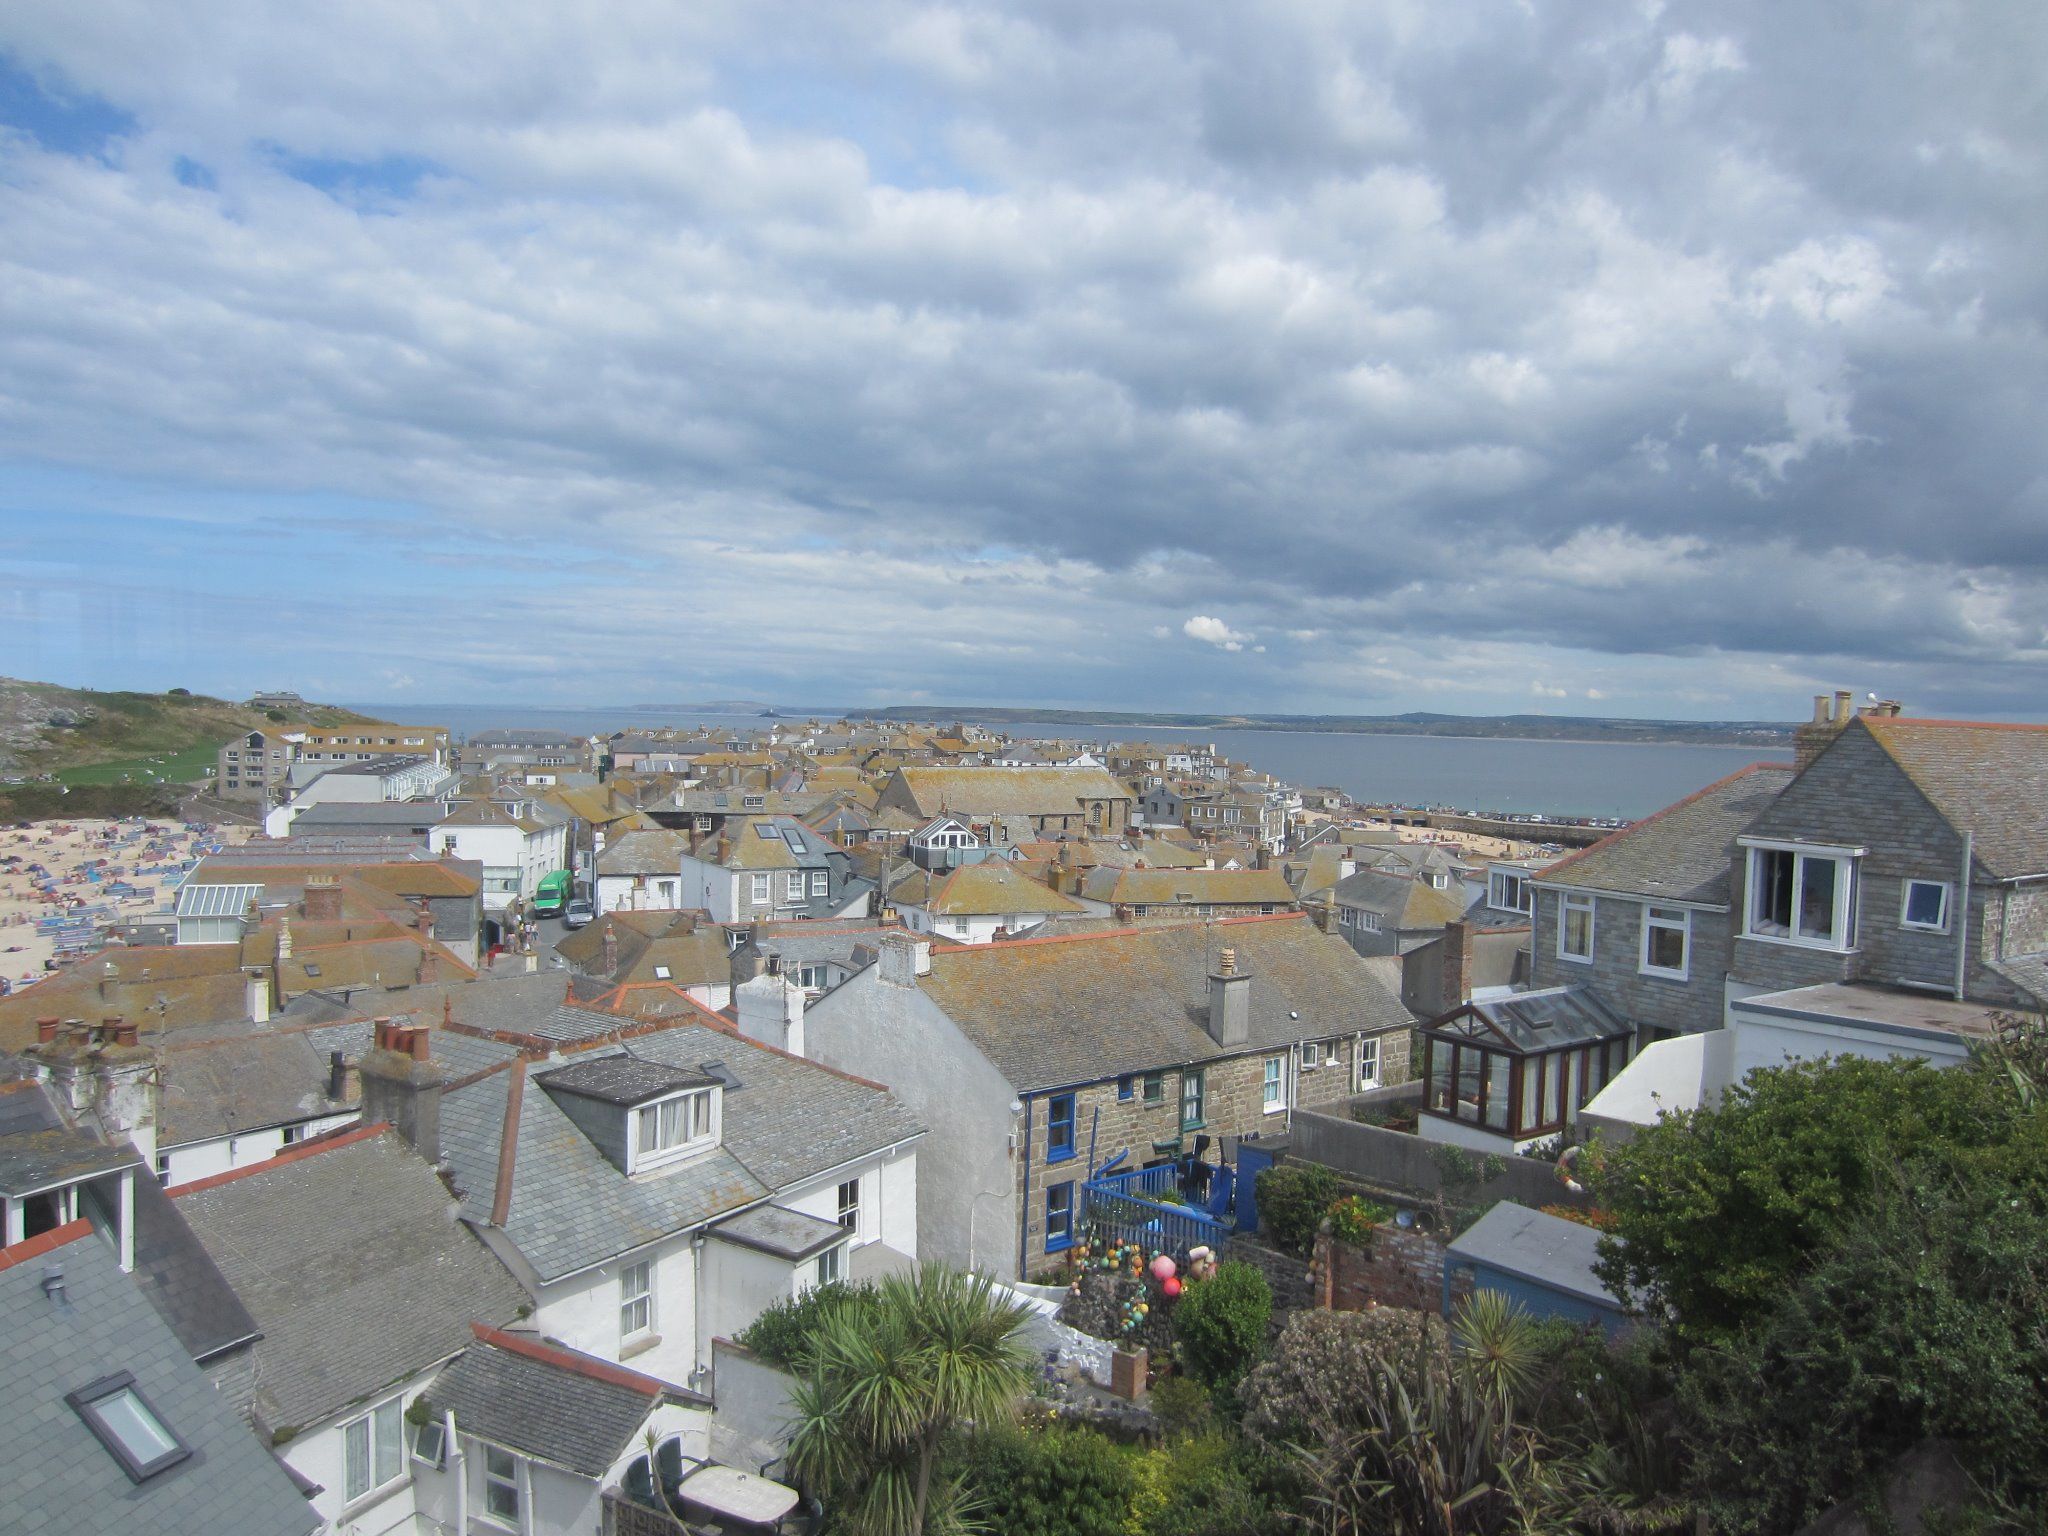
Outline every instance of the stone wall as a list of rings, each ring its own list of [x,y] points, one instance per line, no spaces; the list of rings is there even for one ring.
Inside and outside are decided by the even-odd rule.
[[[1389,1225],[1376,1229],[1371,1246],[1364,1248],[1337,1241],[1327,1233],[1319,1235],[1310,1269],[1316,1305],[1337,1310],[1363,1310],[1370,1306],[1394,1306],[1429,1312],[1442,1311],[1446,1244],[1433,1234]],[[1457,1300],[1470,1289],[1468,1280],[1457,1286]]]
[[[1317,1306],[1315,1285],[1306,1262],[1244,1234],[1238,1234],[1226,1244],[1222,1260],[1250,1264],[1265,1277],[1272,1292],[1273,1309],[1269,1332],[1275,1338],[1293,1312]]]
[[[1295,1114],[1289,1154],[1297,1161],[1318,1163],[1367,1188],[1419,1200],[1446,1192],[1442,1163],[1450,1157],[1441,1146],[1414,1135],[1315,1112]],[[1550,1204],[1589,1206],[1590,1196],[1570,1192],[1557,1179],[1554,1165],[1533,1158],[1499,1156],[1499,1173],[1471,1187],[1454,1187],[1449,1193],[1460,1203],[1484,1208],[1503,1198],[1534,1206]],[[1464,1153],[1474,1166],[1483,1168],[1485,1161],[1479,1154]]]

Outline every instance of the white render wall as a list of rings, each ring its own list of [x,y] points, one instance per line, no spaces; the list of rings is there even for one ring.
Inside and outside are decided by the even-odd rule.
[[[964,917],[932,917],[923,907],[898,907],[907,929],[914,933],[927,934],[958,944],[982,945],[994,942],[998,928],[1006,929],[1012,934],[1040,926],[1050,914],[1042,913],[1017,913],[1002,915],[972,915]],[[1107,915],[1109,908],[1103,907],[1101,915]]]
[[[583,1272],[539,1288],[535,1322],[540,1333],[567,1346],[687,1386],[698,1362],[708,1365],[707,1340],[700,1335],[697,1263],[689,1233],[677,1234]],[[621,1278],[623,1269],[644,1259],[650,1262],[655,1315],[654,1333],[660,1342],[624,1355],[620,1326]]]
[[[680,874],[653,875],[598,875],[595,891],[597,910],[601,913],[620,911],[684,911],[687,905],[682,898],[684,882]]]
[[[911,1143],[890,1156],[875,1158],[785,1191],[776,1203],[823,1220],[838,1220],[838,1188],[841,1183],[858,1177],[861,1184],[860,1219],[849,1247],[858,1248],[878,1240],[911,1260],[917,1259],[917,1153],[922,1141]]]
[[[725,923],[740,920],[736,915],[738,883],[735,873],[716,864],[690,856],[680,859],[681,903],[684,908],[695,908],[708,911],[714,921]]]
[[[284,1138],[286,1127],[276,1126],[159,1150],[159,1158],[168,1164],[158,1172],[168,1174],[167,1185],[174,1187],[270,1160],[289,1147]],[[361,1117],[357,1111],[347,1111],[298,1123],[302,1140],[355,1123]]]
[[[321,1424],[301,1430],[276,1451],[293,1470],[323,1489],[310,1501],[330,1532],[338,1536],[384,1536],[388,1533],[413,1533],[417,1528],[413,1474],[420,1469],[410,1456],[410,1426],[406,1426],[401,1478],[386,1491],[373,1495],[352,1506],[344,1506],[344,1426],[393,1396],[402,1397],[406,1406],[425,1391],[440,1369],[438,1365],[411,1377],[394,1391],[382,1393]]]

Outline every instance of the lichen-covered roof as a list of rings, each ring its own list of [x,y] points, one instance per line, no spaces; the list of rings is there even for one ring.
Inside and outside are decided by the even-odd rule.
[[[1343,940],[1321,932],[1300,913],[1016,941],[983,946],[934,948],[930,973],[917,984],[1018,1089],[1032,1090],[1096,1081],[1106,1077],[1203,1061],[1226,1054],[1206,1032],[1211,973],[1221,947],[1235,948],[1239,970],[1252,975],[1248,1052],[1359,1031],[1373,1032],[1409,1025],[1413,1016]]]
[[[1045,913],[1077,913],[1084,910],[1078,902],[1020,874],[1008,861],[989,860],[956,868],[935,881],[923,904],[934,916],[997,916]],[[891,893],[894,900],[906,899]]]
[[[1860,717],[1848,728],[1865,728],[1956,830],[1973,834],[1973,856],[1997,878],[2011,879],[2048,873],[2048,726],[1911,719],[1907,717]]]
[[[1280,870],[1179,868],[1167,869],[1120,869],[1104,865],[1090,872],[1082,886],[1083,894],[1093,900],[1132,906],[1197,906],[1269,904],[1284,908],[1294,905],[1294,895]]]

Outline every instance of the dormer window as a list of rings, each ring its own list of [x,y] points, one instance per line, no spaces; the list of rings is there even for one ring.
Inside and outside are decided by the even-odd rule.
[[[641,1106],[633,1112],[637,1121],[634,1133],[634,1172],[703,1149],[716,1141],[715,1091],[707,1088]]]

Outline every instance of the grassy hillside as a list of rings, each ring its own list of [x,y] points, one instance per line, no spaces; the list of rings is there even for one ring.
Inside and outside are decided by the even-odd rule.
[[[26,782],[0,788],[0,814],[19,817],[54,814],[60,800],[63,814],[159,814],[174,796],[168,787],[203,783],[221,745],[243,731],[278,723],[280,719],[240,704],[181,691],[162,693],[81,690],[0,678],[0,776]],[[347,710],[314,705],[292,723],[339,724],[364,718]],[[93,793],[65,796],[58,786]]]

